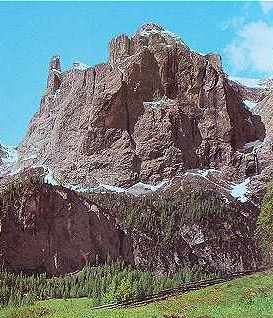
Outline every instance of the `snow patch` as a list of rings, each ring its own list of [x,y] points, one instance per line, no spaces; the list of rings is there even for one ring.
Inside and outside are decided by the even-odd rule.
[[[139,182],[132,186],[128,188],[114,186],[103,184],[101,184],[97,187],[91,188],[84,188],[77,185],[67,187],[75,191],[82,192],[97,192],[104,193],[108,192],[121,193],[131,194],[136,196],[154,192],[164,189],[172,184],[172,180],[164,180],[156,185],[147,184],[142,182]],[[215,173],[220,173],[220,170],[210,169],[205,169],[201,170],[195,170],[186,172],[179,177],[190,175],[201,177],[207,180],[218,188],[222,188],[226,193],[230,193],[232,197],[244,203],[248,201],[247,195],[248,191],[248,185],[251,179],[249,178],[238,184],[228,182],[224,182],[222,185],[214,181],[210,176],[215,176]],[[229,198],[222,193],[226,203],[229,203]]]
[[[79,185],[69,185],[68,188],[74,191],[79,192],[93,192],[92,190],[96,188],[86,188],[82,187]]]
[[[81,70],[85,70],[91,67],[83,63],[76,61],[78,62],[74,62],[73,65],[73,69]]]
[[[180,263],[180,259],[177,252],[174,252],[174,259],[176,264],[179,264]]]
[[[162,36],[166,39],[171,38],[173,40],[175,40],[175,42],[180,43],[187,47],[188,47],[182,39],[177,35],[167,30],[149,29],[151,30],[144,30],[140,32],[139,33],[140,36],[144,36],[144,37],[152,35],[157,35],[157,34]]]
[[[189,171],[184,174],[185,176],[188,175],[200,176],[204,178],[208,178],[209,174],[215,172],[219,172],[219,170],[211,169],[205,169],[201,170],[197,170]]]
[[[210,173],[213,172],[219,172],[218,170],[212,169],[207,169],[203,170],[198,170],[198,171],[197,173],[202,176],[202,177],[207,178]]]
[[[137,82],[133,90],[135,93],[140,85],[140,82]]]
[[[161,100],[157,101],[145,102],[143,102],[143,105],[146,107],[150,107],[155,109],[159,108],[163,106],[163,104]]]
[[[44,180],[45,183],[53,185],[59,185],[59,184],[55,178],[54,179],[53,172],[47,167],[45,167],[43,166],[44,169],[48,171],[49,172],[45,175]]]
[[[103,188],[107,190],[112,192],[121,193],[126,192],[126,189],[125,189],[121,187],[114,186],[103,184],[101,184],[100,183],[99,188]]]
[[[149,107],[154,109],[158,109],[162,107],[170,105],[174,105],[175,103],[175,101],[166,97],[167,96],[163,96],[160,100],[153,101],[149,101],[143,102],[143,106],[145,107]]]
[[[148,184],[142,183],[144,182],[139,182],[134,185],[126,190],[127,193],[136,194],[144,194],[150,192],[155,192],[161,189],[166,186],[170,182],[167,180],[163,180],[163,181],[154,186],[155,185]]]
[[[247,195],[248,191],[248,185],[250,182],[250,178],[245,179],[247,180],[242,181],[244,182],[238,184],[232,185],[231,195],[235,198],[239,200],[240,202],[244,203],[248,201]]]
[[[243,101],[246,106],[249,110],[251,110],[257,106],[257,103],[252,101],[246,100]]]
[[[60,93],[60,89],[57,89],[54,94],[53,99],[55,100],[58,96]]]
[[[61,73],[61,71],[55,68],[51,69],[50,73],[51,72],[55,74],[60,75]]]
[[[100,184],[99,186],[86,188],[78,185],[73,185],[67,187],[71,189],[78,192],[99,192],[104,193],[108,192],[123,193],[133,194],[135,195],[144,194],[150,192],[154,192],[164,187],[169,181],[165,180],[156,185],[146,184],[141,182],[137,183],[131,187],[127,188],[126,188],[115,186],[104,184]]]
[[[238,184],[234,184],[234,183],[231,184],[231,188],[229,191],[232,197],[239,200],[240,202],[244,203],[248,201],[247,195],[248,191],[248,185],[250,182],[250,178],[248,178],[242,182]],[[222,186],[213,181],[208,178],[210,172],[220,172],[217,170],[212,169],[208,169],[206,170],[198,170],[195,172],[189,172],[185,173],[185,175],[189,174],[193,175],[200,176],[208,180],[214,184],[218,187]],[[259,141],[255,141],[252,145],[257,145]],[[230,187],[227,185],[222,189],[226,189],[226,186]]]
[[[229,193],[234,198],[239,200],[243,203],[247,201],[248,201],[248,199],[246,195],[248,191],[248,190],[247,186],[250,181],[248,177],[244,182],[237,184],[232,183],[228,182],[223,179],[221,179],[222,184],[219,183],[210,178],[210,174],[214,173],[214,177],[216,172],[217,173],[221,173],[221,171],[213,169],[207,169],[205,170],[201,170],[191,171],[187,172],[184,174],[185,176],[190,175],[201,177],[202,177],[207,180],[217,188],[222,188],[223,191]],[[226,203],[228,204],[230,200],[229,199],[224,193],[220,192],[222,195]]]
[[[260,140],[255,140],[257,141],[250,142],[245,144],[244,147],[245,150],[252,148],[257,148],[259,147],[264,143]]]

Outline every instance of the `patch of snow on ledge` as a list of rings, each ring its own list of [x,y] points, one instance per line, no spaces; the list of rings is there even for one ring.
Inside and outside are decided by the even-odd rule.
[[[245,150],[252,148],[254,149],[255,147],[255,149],[260,147],[263,143],[261,140],[255,140],[257,141],[250,142],[245,144],[244,147]]]
[[[85,188],[78,185],[70,185],[68,188],[74,191],[79,192],[92,192],[89,190],[93,188]]]
[[[85,70],[89,68],[90,66],[87,65],[83,63],[76,61],[78,62],[74,62],[73,65],[73,69],[81,70]]]
[[[236,184],[232,186],[231,195],[235,198],[239,200],[240,202],[244,203],[248,201],[247,195],[248,191],[248,185],[250,181],[250,178],[245,179],[242,183]]]
[[[147,184],[140,182],[139,182],[132,186],[128,188],[119,187],[117,186],[113,186],[105,184],[101,184],[97,187],[93,187],[85,188],[78,185],[72,185],[67,187],[71,189],[78,192],[99,192],[104,193],[108,191],[118,193],[127,193],[136,195],[143,194],[151,192],[154,192],[160,189],[165,186],[168,182],[169,181],[165,180],[156,185]]]
[[[145,30],[142,31],[138,34],[142,36],[147,36],[154,35],[158,34],[164,37],[165,38],[170,38],[174,40],[178,43],[180,43],[187,47],[188,47],[183,40],[179,36],[174,33],[171,32],[167,30],[161,30],[154,28],[155,29]]]
[[[243,101],[247,108],[250,110],[256,107],[257,105],[257,103],[252,101],[246,100]]]
[[[139,182],[134,185],[126,190],[127,193],[136,194],[144,194],[150,192],[155,192],[167,185],[169,182],[168,180],[164,180],[158,184],[154,186],[155,185],[146,184],[142,182]]]
[[[154,101],[149,101],[143,102],[143,106],[146,107],[150,107],[156,109],[166,106],[170,105],[174,105],[176,102],[174,100],[170,99],[165,96],[163,96],[160,100]]]
[[[43,167],[44,169],[48,171],[49,172],[45,175],[44,180],[44,182],[52,185],[59,185],[59,184],[55,178],[54,179],[53,172],[48,168]]]
[[[126,192],[126,189],[125,189],[121,187],[114,186],[103,184],[101,184],[100,183],[99,188],[103,188],[107,190],[112,192],[121,193]]]
[[[156,108],[154,109],[159,108],[163,106],[163,104],[162,100],[158,100],[160,101],[143,102],[143,105],[147,107]]]
[[[204,169],[202,170],[196,170],[185,172],[185,176],[187,175],[191,175],[200,176],[204,178],[207,178],[208,177],[210,173],[217,173],[221,172],[219,170],[211,169]]]

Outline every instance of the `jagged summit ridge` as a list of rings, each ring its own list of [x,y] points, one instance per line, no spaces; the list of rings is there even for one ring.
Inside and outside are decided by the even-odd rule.
[[[143,24],[137,31],[137,33],[139,33],[143,31],[150,31],[152,30],[163,31],[165,30],[164,27],[158,24],[150,22],[150,23]]]

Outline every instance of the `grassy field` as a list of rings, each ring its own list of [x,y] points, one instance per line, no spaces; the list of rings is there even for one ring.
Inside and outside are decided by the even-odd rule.
[[[125,309],[107,310],[108,309],[91,310],[95,303],[88,299],[53,300],[41,301],[32,306],[17,308],[11,308],[0,311],[0,318],[96,318],[165,318],[169,317],[190,318],[273,318],[273,270],[265,273],[257,274],[248,277],[237,279],[227,283],[187,293],[161,301],[156,302],[148,305]]]

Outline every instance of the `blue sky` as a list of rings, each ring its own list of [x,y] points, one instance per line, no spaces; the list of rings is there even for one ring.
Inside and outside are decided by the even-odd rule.
[[[33,114],[38,110],[40,98],[45,90],[47,77],[47,67],[49,59],[52,55],[57,54],[61,56],[63,68],[67,68],[75,61],[80,61],[86,64],[91,65],[107,60],[107,48],[109,40],[114,36],[120,33],[126,33],[132,35],[141,24],[148,22],[154,22],[162,25],[167,29],[181,36],[184,41],[193,49],[204,53],[215,51],[222,55],[225,71],[233,76],[246,77],[264,77],[273,74],[273,2],[203,2],[157,2],[0,2],[0,63],[1,67],[0,76],[0,139],[3,143],[14,145],[19,143],[24,135],[29,121]]]

